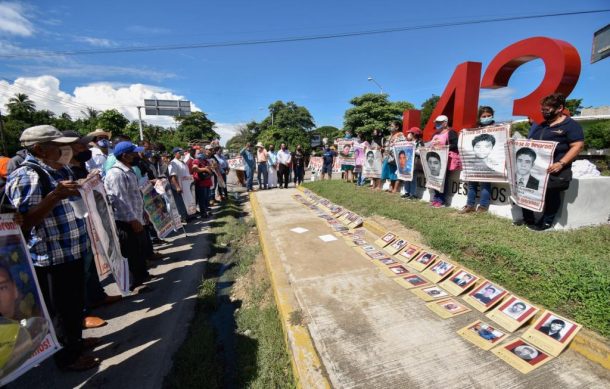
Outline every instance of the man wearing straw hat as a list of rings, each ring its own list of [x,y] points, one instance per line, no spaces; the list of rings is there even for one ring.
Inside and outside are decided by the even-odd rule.
[[[268,160],[268,153],[264,146],[260,141],[256,144],[257,150],[256,156],[257,162],[258,177],[257,177],[259,184],[259,190],[268,189],[268,170],[267,166]],[[262,179],[260,178],[262,174]]]

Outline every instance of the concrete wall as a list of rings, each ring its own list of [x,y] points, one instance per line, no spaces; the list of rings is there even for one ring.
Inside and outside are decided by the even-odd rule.
[[[608,223],[610,215],[610,199],[608,195],[610,191],[610,177],[593,177],[587,178],[573,179],[568,190],[563,193],[563,202],[562,207],[556,219],[554,229],[568,229]],[[489,212],[498,216],[518,220],[522,218],[521,209],[510,202],[510,189],[508,184],[502,183],[492,183],[492,200],[489,208]],[[459,181],[459,172],[451,172],[450,179],[449,193],[447,197],[447,202],[451,207],[459,209],[466,205],[468,183]],[[418,172],[418,195],[425,201],[430,201],[434,192],[425,188],[425,178],[422,172]],[[480,194],[477,193],[477,200]]]

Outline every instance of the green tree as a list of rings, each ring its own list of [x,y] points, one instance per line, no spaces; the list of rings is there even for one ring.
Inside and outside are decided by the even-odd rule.
[[[94,128],[90,129],[92,131],[96,128],[100,128],[113,133],[113,136],[122,135],[126,127],[129,123],[129,120],[121,113],[115,109],[110,109],[94,115],[90,115],[88,120],[95,123]],[[133,140],[140,138],[138,137]]]
[[[259,124],[254,121],[240,127],[236,135],[227,141],[225,146],[228,150],[233,151],[238,151],[245,146],[245,144],[249,142],[254,145],[259,134]]]
[[[17,120],[29,123],[32,123],[32,116],[36,110],[35,108],[35,104],[29,97],[29,96],[23,93],[18,93],[11,97],[6,105],[6,107],[11,117]]]
[[[314,132],[320,134],[321,138],[328,138],[329,141],[331,144],[334,139],[342,136],[342,134],[341,130],[333,126],[322,126],[315,129]]]
[[[262,142],[266,147],[270,144],[274,144],[277,151],[281,143],[286,143],[290,150],[295,150],[297,145],[301,145],[306,152],[310,151],[311,136],[310,133],[304,131],[298,128],[279,128],[274,126],[263,130],[258,137],[258,141]]]
[[[565,104],[565,108],[567,108],[570,112],[571,116],[579,116],[583,107],[582,104],[583,99],[582,98],[580,99],[567,99]]]
[[[308,131],[315,127],[314,119],[308,109],[290,101],[286,103],[279,100],[269,105],[269,116],[264,119],[260,124],[261,131],[269,128],[273,126],[282,129],[289,129],[287,128],[299,129],[303,131]]]
[[[175,134],[184,142],[203,141],[210,141],[219,137],[218,133],[215,132],[213,128],[215,124],[213,121],[209,120],[204,112],[194,112],[187,116],[178,116],[174,119],[180,123]]]
[[[421,104],[421,128],[423,129],[426,125],[431,115],[437,104],[441,96],[433,95]]]
[[[353,107],[348,109],[344,115],[344,130],[350,130],[354,133],[359,133],[363,134],[365,138],[369,138],[375,129],[385,131],[389,126],[390,121],[395,120],[401,120],[402,116],[404,110],[415,108],[412,104],[406,101],[390,102],[387,94],[381,94],[367,93],[349,100]]]
[[[584,126],[585,144],[585,148],[598,149],[610,148],[610,121],[601,121],[590,125]]]
[[[68,113],[63,113],[58,117],[54,118],[53,123],[54,126],[61,131],[66,131],[71,130],[78,131],[77,125],[76,124]]]

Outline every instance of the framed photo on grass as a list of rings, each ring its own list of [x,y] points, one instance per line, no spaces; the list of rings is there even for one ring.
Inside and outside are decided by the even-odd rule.
[[[434,301],[426,304],[427,307],[439,316],[444,319],[448,319],[471,311],[468,307],[452,298],[449,298],[438,301]]]
[[[432,301],[442,299],[450,296],[448,293],[436,285],[432,285],[411,290],[411,292],[420,298],[425,301]]]
[[[526,301],[513,295],[508,295],[504,302],[487,314],[486,316],[510,332],[514,332],[522,326],[537,313],[539,309]]]
[[[570,320],[560,316],[550,311],[545,311],[526,331],[522,336],[522,338],[554,356],[558,356],[568,345],[583,326]]]
[[[384,250],[391,255],[395,255],[396,254],[408,245],[408,242],[404,239],[397,237],[392,243],[384,247]]]
[[[434,265],[430,266],[422,272],[422,275],[433,283],[437,283],[449,276],[456,267],[455,265],[445,260],[439,259]]]
[[[391,232],[385,232],[387,233],[377,239],[374,243],[383,248],[384,247],[390,244],[395,240],[396,240],[397,236],[395,233]]]
[[[457,296],[465,292],[473,286],[475,285],[479,277],[468,271],[462,268],[455,270],[453,274],[448,278],[441,282],[440,285],[442,287],[452,295]]]
[[[400,260],[406,263],[410,262],[412,260],[420,253],[421,249],[422,248],[418,246],[413,244],[408,244],[397,256]]]
[[[489,350],[498,345],[504,339],[508,336],[508,334],[494,326],[480,320],[476,320],[476,321],[457,331],[458,334],[481,349],[485,350]]]
[[[409,263],[409,266],[413,268],[418,271],[422,272],[428,267],[434,263],[438,255],[426,251],[422,251],[414,260]]]
[[[494,284],[487,280],[485,280],[469,294],[463,297],[464,300],[473,307],[481,312],[485,312],[501,301],[503,297],[507,294],[507,291]]]
[[[493,349],[492,352],[510,365],[524,374],[526,374],[541,366],[551,360],[553,360],[551,356],[533,345],[521,339],[514,339]]]
[[[429,286],[430,284],[428,281],[418,275],[413,274],[410,274],[393,279],[393,280],[402,286],[407,289],[411,289],[419,287]]]

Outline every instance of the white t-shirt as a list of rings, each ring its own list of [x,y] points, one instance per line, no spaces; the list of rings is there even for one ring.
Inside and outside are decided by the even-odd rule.
[[[170,177],[175,176],[179,179],[186,176],[190,176],[189,170],[187,165],[183,162],[175,158],[170,162],[170,163],[168,167],[168,172]]]
[[[98,147],[91,148],[92,155],[91,159],[86,162],[85,164],[88,171],[91,171],[95,169],[100,169],[98,170],[103,171],[103,166],[107,159],[107,155],[105,155]]]

